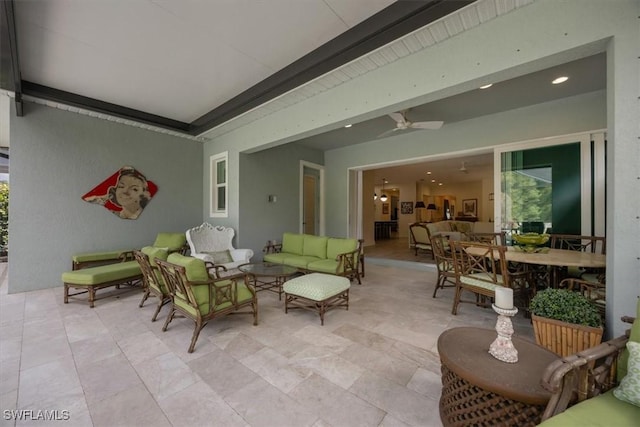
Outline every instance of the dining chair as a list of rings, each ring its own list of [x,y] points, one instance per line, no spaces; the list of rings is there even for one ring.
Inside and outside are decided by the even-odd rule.
[[[433,294],[434,299],[438,290],[447,287],[456,287],[456,276],[453,257],[449,237],[443,234],[434,234],[431,238],[432,247],[437,269],[438,276]],[[445,285],[446,281],[450,283],[449,285]]]
[[[434,256],[429,229],[423,224],[419,223],[415,223],[410,225],[409,229],[412,236],[414,243],[414,248],[416,257],[419,249],[427,251],[431,253],[431,257],[434,258]]]
[[[472,232],[467,234],[467,240],[470,241],[488,244],[502,246],[506,246],[506,236],[505,232],[497,232],[493,233],[483,232]]]
[[[487,298],[495,299],[495,291],[498,286],[509,287],[509,277],[505,258],[506,246],[489,245],[476,242],[462,241],[451,241],[456,279],[456,287],[452,310],[452,314],[456,316],[459,303],[473,303],[480,306],[490,307],[491,302],[487,302]],[[476,299],[472,301],[462,299],[463,290],[476,294]]]
[[[606,254],[606,238],[602,236],[570,235],[569,234],[552,234],[550,237],[550,248],[559,249],[584,252],[588,252],[602,254]],[[588,269],[577,267],[568,267],[557,270],[559,281],[565,278],[581,278],[585,273],[599,274],[603,273],[604,269]]]

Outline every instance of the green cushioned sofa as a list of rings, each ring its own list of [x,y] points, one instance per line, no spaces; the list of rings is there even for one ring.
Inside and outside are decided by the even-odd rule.
[[[356,239],[319,236],[285,232],[281,243],[267,245],[264,249],[264,262],[282,264],[295,267],[304,272],[317,272],[343,276],[353,279],[357,279],[361,285],[360,265],[362,253],[361,242]]]
[[[554,394],[543,416],[543,421],[540,425],[546,427],[620,426],[640,426],[640,355],[635,344],[628,345],[628,343],[640,343],[640,299],[637,305],[636,317],[628,334],[611,340],[576,354],[558,360],[548,367],[542,379],[542,385]],[[636,396],[630,400],[635,403],[628,403],[629,395]],[[635,353],[630,355],[629,349],[633,346]]]

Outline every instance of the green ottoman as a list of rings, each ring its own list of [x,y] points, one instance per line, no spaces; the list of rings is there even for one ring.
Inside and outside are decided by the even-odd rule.
[[[345,307],[348,311],[350,280],[344,277],[329,274],[319,273],[312,273],[289,280],[283,285],[283,289],[285,296],[285,313],[287,313],[289,308],[300,308],[310,310],[319,313],[322,326],[324,323],[324,314],[329,310],[338,307]]]

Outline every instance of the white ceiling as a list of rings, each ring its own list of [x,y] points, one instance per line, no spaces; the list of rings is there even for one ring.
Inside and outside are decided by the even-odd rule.
[[[17,39],[22,79],[44,86],[189,124],[220,106],[394,3],[389,0],[21,0],[14,1]],[[606,62],[604,53],[501,82],[486,90],[475,90],[421,105],[412,105],[407,114],[412,121],[443,120],[445,127],[459,121],[606,88]],[[202,134],[201,138],[211,138],[347,80],[418,50],[427,48],[475,26],[530,3],[535,0],[479,0],[437,21],[320,78],[248,112]],[[490,154],[466,160],[469,174],[456,173],[463,159],[380,169],[375,179],[406,180],[424,180],[427,167],[445,181],[474,179],[475,173],[493,163]],[[392,119],[384,116],[356,123],[349,130],[341,127],[297,142],[317,149],[327,150],[372,140],[395,125]],[[548,82],[559,74],[571,76],[569,82],[555,87]],[[407,132],[439,132],[411,130]]]
[[[193,121],[391,4],[393,0],[91,0],[21,0],[15,2],[15,14],[22,79],[46,86],[187,123]]]

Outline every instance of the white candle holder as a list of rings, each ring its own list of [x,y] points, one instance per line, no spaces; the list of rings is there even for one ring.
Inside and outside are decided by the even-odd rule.
[[[518,312],[518,308],[504,309],[493,304],[492,307],[495,312],[498,313],[498,317],[496,325],[497,337],[490,346],[489,351],[490,354],[497,359],[509,363],[516,363],[518,360],[518,351],[513,345],[511,338],[514,332],[513,326],[510,318],[514,316]]]

